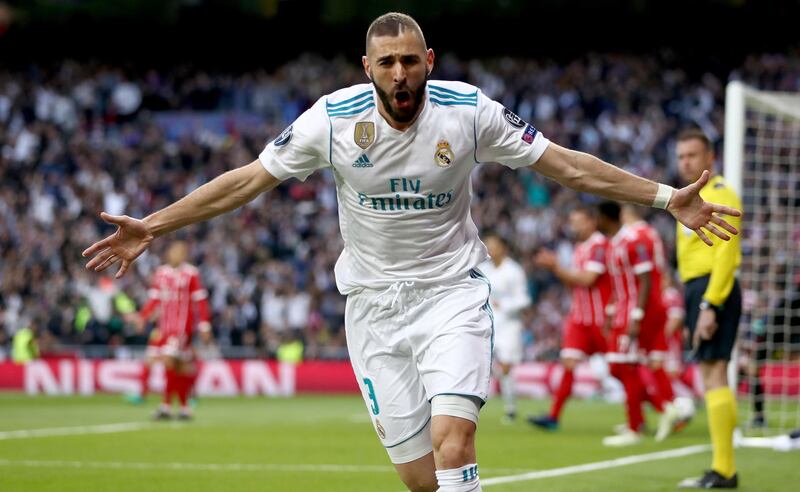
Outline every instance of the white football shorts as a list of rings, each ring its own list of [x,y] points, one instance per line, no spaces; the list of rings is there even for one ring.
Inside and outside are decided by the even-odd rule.
[[[444,284],[417,285],[413,282],[399,282],[384,290],[364,290],[348,295],[345,317],[347,343],[352,365],[376,432],[394,463],[410,462],[431,452],[430,430],[431,408],[430,400],[436,395],[460,395],[486,401],[489,389],[493,336],[493,316],[489,302],[490,284],[478,270],[471,270],[467,275]],[[403,443],[414,443],[413,449],[404,449]]]

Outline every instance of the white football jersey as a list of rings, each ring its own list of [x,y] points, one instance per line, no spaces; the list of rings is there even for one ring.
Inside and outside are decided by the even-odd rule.
[[[345,246],[335,267],[337,285],[341,293],[347,294],[363,288],[381,289],[399,281],[435,283],[465,275],[488,257],[470,215],[471,191],[470,172],[480,162],[498,162],[512,168],[535,164],[550,142],[532,126],[498,103],[483,95],[478,88],[461,82],[428,81],[422,112],[411,127],[402,132],[392,128],[377,111],[379,101],[372,84],[359,84],[324,96],[267,146],[259,157],[263,166],[279,180],[293,177],[304,181],[316,169],[331,167],[336,181],[340,224]]]

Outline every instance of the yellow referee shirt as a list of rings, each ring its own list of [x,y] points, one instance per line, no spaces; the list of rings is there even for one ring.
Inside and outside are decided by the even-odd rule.
[[[707,236],[714,242],[714,246],[709,247],[691,230],[677,222],[677,254],[679,274],[683,283],[698,277],[711,274],[703,299],[714,305],[722,305],[732,290],[736,271],[741,262],[741,252],[740,235],[732,236],[731,241],[724,241],[707,232]],[[704,200],[742,210],[741,200],[721,176],[713,176],[699,193]],[[727,221],[739,230],[741,226],[741,217],[724,217]]]

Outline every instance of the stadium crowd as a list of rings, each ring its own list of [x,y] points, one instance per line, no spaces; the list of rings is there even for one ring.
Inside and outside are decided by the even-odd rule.
[[[308,54],[270,73],[263,71],[234,74],[205,72],[189,66],[143,71],[95,63],[65,62],[56,67],[35,67],[0,73],[0,347],[8,348],[12,335],[23,326],[34,325],[44,351],[66,345],[103,345],[115,348],[144,343],[145,335],[136,332],[130,316],[145,302],[148,282],[168,242],[163,241],[137,263],[134,273],[118,281],[85,271],[80,251],[112,230],[99,219],[99,211],[143,217],[225,171],[253,160],[267,143],[324,93],[366,80],[359,66],[345,59],[325,60]],[[214,332],[222,349],[253,355],[272,355],[283,341],[300,335],[306,346],[306,357],[345,357],[343,324],[344,298],[336,291],[332,268],[341,249],[333,177],[321,171],[304,182],[290,181],[236,212],[178,233],[191,244],[191,262],[198,266],[210,296]],[[533,124],[554,142],[592,153],[656,181],[677,184],[673,138],[686,125],[700,126],[719,146],[721,139],[725,77],[707,73],[691,74],[676,65],[674,55],[665,52],[655,57],[593,53],[567,63],[518,59],[463,60],[450,56],[439,57],[433,78],[471,82]],[[533,267],[533,253],[543,245],[555,249],[566,262],[573,250],[565,228],[566,211],[578,201],[592,202],[527,170],[514,172],[491,163],[475,168],[473,217],[481,230],[490,227],[512,241],[513,253],[527,273],[533,306],[526,311],[527,358],[555,358],[569,297],[550,275]],[[800,91],[800,52],[792,55],[753,55],[727,76],[764,89]],[[667,213],[650,217],[669,247],[673,245],[674,225]]]

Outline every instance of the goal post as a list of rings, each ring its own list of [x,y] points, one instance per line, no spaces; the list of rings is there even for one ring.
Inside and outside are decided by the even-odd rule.
[[[786,434],[800,427],[800,93],[760,91],[738,82],[730,82],[726,89],[725,111],[724,176],[742,199],[744,214],[742,224],[742,262],[739,274],[743,292],[743,313],[736,353],[731,368],[741,400],[739,422],[746,437]]]

